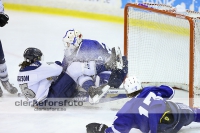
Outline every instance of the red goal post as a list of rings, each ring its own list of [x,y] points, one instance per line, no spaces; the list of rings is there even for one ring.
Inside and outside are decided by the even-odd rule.
[[[143,4],[129,3],[125,5],[124,14],[124,53],[127,57],[129,62],[129,76],[135,76],[139,78],[144,86],[153,85],[159,85],[164,84],[169,85],[173,87],[189,91],[189,105],[192,107],[196,106],[200,107],[199,99],[200,89],[200,20],[199,18],[200,14],[197,12],[187,10],[184,14],[182,13],[176,13],[176,9],[171,6],[161,4],[157,4],[145,3]],[[194,100],[196,97],[198,100]]]

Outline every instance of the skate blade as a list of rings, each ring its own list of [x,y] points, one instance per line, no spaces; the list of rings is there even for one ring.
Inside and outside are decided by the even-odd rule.
[[[102,89],[103,93],[101,95],[97,95],[99,94],[95,95],[92,99],[89,95],[89,101],[91,104],[95,104],[99,103],[99,100],[107,93],[110,88],[110,87],[111,86],[107,85]]]

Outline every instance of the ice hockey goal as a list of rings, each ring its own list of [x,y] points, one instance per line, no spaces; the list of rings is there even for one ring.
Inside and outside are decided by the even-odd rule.
[[[146,3],[142,4],[129,3],[125,6],[124,17],[124,55],[128,56],[129,66],[129,76],[135,76],[142,81],[143,86],[150,85],[159,85],[164,84],[184,90],[189,91],[189,105],[194,107],[200,107],[199,99],[200,91],[200,24],[199,13],[187,10],[187,11],[178,14],[176,8],[170,6],[158,4],[150,4]]]

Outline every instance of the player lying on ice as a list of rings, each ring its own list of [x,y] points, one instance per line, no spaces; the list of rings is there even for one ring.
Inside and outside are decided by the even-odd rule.
[[[78,97],[77,83],[64,71],[63,72],[63,67],[62,67],[60,62],[56,61],[55,63],[49,64],[42,62],[41,61],[43,55],[41,51],[39,49],[35,48],[28,48],[24,51],[23,58],[24,56],[24,60],[20,65],[19,64],[20,68],[18,75],[18,82],[22,92],[28,101],[42,102],[46,100],[48,98],[74,98]],[[112,86],[113,82],[114,81],[110,79],[108,83],[109,86]],[[114,77],[113,80],[117,79],[111,74],[111,77]]]
[[[22,92],[27,100],[30,101],[36,100],[34,101],[39,102],[46,100],[44,99],[48,98],[70,98],[74,97],[77,93],[76,86],[76,84],[72,78],[65,72],[64,72],[60,62],[51,63],[51,64],[44,63],[41,61],[43,54],[39,49],[30,47],[25,50],[23,55],[24,59],[24,60],[20,65],[19,64],[20,68],[18,75],[18,82]]]
[[[122,57],[120,49],[119,48],[115,49],[113,47],[111,51],[106,45],[102,43],[102,44],[95,40],[86,39],[82,39],[82,35],[79,31],[75,30],[68,30],[63,38],[63,40],[65,48],[64,58],[62,62],[63,67],[79,86],[83,88],[86,92],[91,91],[95,91],[97,87],[102,86],[100,87],[104,87],[105,92],[111,87],[117,88],[121,85],[125,78],[128,72],[128,62],[125,56]],[[94,103],[98,102],[98,99],[102,97],[105,94],[101,92],[100,91],[97,99],[89,102]],[[107,84],[111,74],[113,76],[112,81],[109,85]],[[79,93],[81,97],[81,95],[89,95],[86,93]],[[93,99],[95,95],[91,95]],[[95,94],[99,92],[95,92],[94,92]]]
[[[87,133],[129,133],[132,128],[138,129],[143,133],[177,133],[183,126],[187,126],[192,122],[200,122],[200,109],[195,108],[191,108],[181,103],[175,103],[169,100],[174,96],[174,91],[171,87],[164,85],[157,87],[148,87],[142,88],[140,82],[134,77],[130,77],[125,80],[124,87],[127,92],[127,96],[133,98],[125,104],[118,112],[116,115],[116,118],[111,127],[106,126],[108,125],[97,123],[91,123],[86,126]]]

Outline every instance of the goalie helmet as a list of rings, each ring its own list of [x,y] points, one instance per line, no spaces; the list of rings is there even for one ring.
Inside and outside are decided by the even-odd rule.
[[[129,94],[137,91],[142,89],[141,83],[136,77],[132,76],[133,77],[129,77],[125,79],[124,84],[124,89],[126,90],[127,94]]]
[[[43,55],[41,51],[42,50],[40,50],[36,48],[30,47],[31,48],[27,48],[24,52],[23,56],[25,60],[26,61],[32,63],[36,61],[41,61]]]
[[[74,47],[75,48],[79,46],[82,41],[82,35],[79,31],[72,29],[74,30],[68,30],[63,38],[63,42],[66,49],[71,48],[69,47]]]

